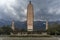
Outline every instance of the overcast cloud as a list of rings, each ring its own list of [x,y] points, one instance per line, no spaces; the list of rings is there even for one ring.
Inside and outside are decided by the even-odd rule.
[[[12,20],[13,19],[19,21],[26,21],[27,7],[27,6],[29,2],[29,0],[0,0],[0,19],[8,20]],[[48,19],[51,21],[56,21],[60,20],[60,0],[31,0],[34,8],[34,20],[37,21]]]

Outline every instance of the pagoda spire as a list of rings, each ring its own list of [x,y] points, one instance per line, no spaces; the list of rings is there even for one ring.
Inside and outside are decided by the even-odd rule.
[[[12,28],[13,32],[15,29],[14,24],[14,20],[12,20]]]
[[[31,5],[31,0],[29,2]]]
[[[33,31],[33,27],[34,15],[33,5],[32,4],[30,0],[27,8],[27,31]]]

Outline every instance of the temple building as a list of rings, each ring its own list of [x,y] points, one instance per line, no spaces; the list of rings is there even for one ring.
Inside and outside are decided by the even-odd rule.
[[[27,8],[27,31],[33,31],[33,27],[34,15],[33,5],[32,5],[31,1],[30,1]]]

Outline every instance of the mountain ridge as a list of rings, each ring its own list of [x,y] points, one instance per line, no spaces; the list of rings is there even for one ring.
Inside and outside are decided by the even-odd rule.
[[[34,28],[33,26],[34,30],[43,30],[41,29],[45,30],[46,24],[46,22],[44,21],[34,21],[34,26],[33,24]],[[27,29],[27,21],[22,22],[18,21],[14,21],[15,25],[14,24],[15,28],[22,29]],[[5,25],[10,25],[11,27],[11,23],[12,21],[0,20],[0,27],[4,26]],[[49,25],[55,23],[53,22],[49,22]],[[60,23],[60,21],[55,21],[58,23]]]

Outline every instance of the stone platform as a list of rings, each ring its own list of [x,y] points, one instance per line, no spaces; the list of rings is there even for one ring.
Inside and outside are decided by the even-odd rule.
[[[38,38],[34,37],[24,37],[26,38],[22,37],[0,37],[0,40],[60,40],[60,39],[56,37],[50,38],[44,38],[36,37]]]

